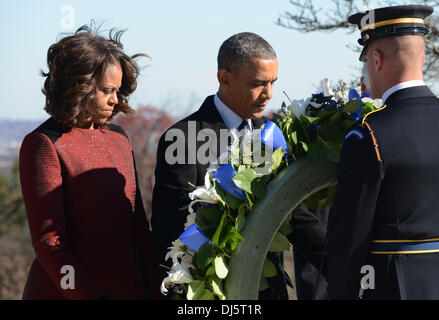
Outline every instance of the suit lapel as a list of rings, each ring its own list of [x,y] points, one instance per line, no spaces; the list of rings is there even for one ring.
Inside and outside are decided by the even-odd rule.
[[[216,131],[218,135],[221,129],[227,129],[227,127],[214,104],[214,95],[207,97],[202,105],[199,110],[199,118],[202,123],[202,127],[210,128]]]
[[[211,161],[213,161],[217,159],[221,153],[225,151],[226,146],[221,146],[220,135],[221,130],[228,130],[226,125],[216,108],[214,104],[213,95],[207,97],[199,109],[195,118],[199,124],[198,130],[207,129],[213,130],[215,132],[216,144],[216,150],[215,159]],[[204,184],[204,177],[209,164],[205,164],[197,163],[197,185],[201,185]],[[197,150],[205,142],[197,142],[198,145]]]

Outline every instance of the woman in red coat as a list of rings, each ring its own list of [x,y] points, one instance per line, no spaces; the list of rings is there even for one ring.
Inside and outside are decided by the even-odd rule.
[[[36,129],[25,137],[20,150],[20,171],[22,190],[36,259],[32,264],[23,295],[23,299],[151,299],[160,298],[159,288],[158,269],[152,250],[151,235],[139,191],[131,141],[125,130],[118,126],[110,124],[113,117],[120,112],[127,113],[135,112],[127,105],[127,97],[136,89],[136,79],[139,70],[134,58],[126,55],[120,42],[121,31],[115,34],[111,32],[108,39],[98,35],[87,26],[83,26],[72,35],[63,38],[49,48],[47,58],[49,71],[42,75],[46,77],[43,90],[46,97],[45,109],[51,117]]]

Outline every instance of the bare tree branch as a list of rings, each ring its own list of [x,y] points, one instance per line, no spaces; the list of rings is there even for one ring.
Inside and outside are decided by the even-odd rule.
[[[347,18],[352,14],[374,8],[397,5],[411,4],[414,1],[377,0],[373,1],[363,0],[332,0],[329,4],[326,2],[325,7],[317,6],[315,0],[290,0],[290,5],[292,9],[284,12],[278,18],[276,23],[280,26],[304,33],[309,33],[321,31],[326,32],[332,32],[336,30],[346,30],[347,33],[357,32],[357,26],[347,23]],[[426,26],[431,30],[430,34],[426,37],[426,59],[424,67],[425,79],[429,82],[439,79],[439,17],[432,15],[426,19]],[[439,0],[424,0],[419,3],[435,7],[435,11],[439,10]],[[354,51],[361,51],[360,47],[349,43],[347,47]]]

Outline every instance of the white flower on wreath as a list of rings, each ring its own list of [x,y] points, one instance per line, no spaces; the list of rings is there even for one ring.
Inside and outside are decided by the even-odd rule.
[[[189,269],[196,269],[192,263],[193,257],[194,252],[190,249],[187,253],[183,251],[185,245],[178,239],[172,242],[173,247],[171,247],[165,258],[165,262],[170,258],[172,258],[173,264],[170,271],[168,273],[168,277],[162,280],[161,287],[161,291],[164,295],[168,293],[168,287],[178,284],[184,284],[192,282],[194,279]]]
[[[169,247],[170,251],[169,250],[165,257],[165,261],[166,261],[170,258],[174,259],[173,258],[178,252],[182,252],[184,248],[184,246],[183,242],[179,239],[176,240],[172,242],[172,247]]]
[[[183,251],[185,250],[185,246],[183,242],[179,239],[178,239],[172,242],[173,247],[168,248],[171,250],[166,254],[165,259],[166,262],[169,258],[171,258],[173,262],[173,266],[178,266],[176,265],[181,264],[184,268],[188,269],[191,268],[195,269],[192,263],[193,256],[196,252],[191,249],[187,247],[186,248],[187,252]],[[180,257],[181,261],[179,259]]]
[[[325,97],[332,96],[334,96],[334,91],[331,86],[329,80],[326,78],[321,81],[321,90],[323,93]]]
[[[180,268],[180,265],[184,270],[195,269],[194,265],[192,264],[193,256],[195,253],[193,250],[189,249],[190,253],[188,253],[181,251],[177,252],[172,258],[173,262],[173,266]]]
[[[375,108],[381,108],[382,106],[382,99],[373,99],[366,97],[362,98],[362,100],[364,103],[368,103],[366,102],[372,103]]]
[[[189,209],[190,214],[194,214],[193,208],[192,208],[194,204],[199,202],[206,203],[215,204],[221,199],[215,190],[214,186],[211,182],[212,176],[212,172],[216,169],[212,168],[209,168],[206,173],[205,178],[205,182],[204,186],[197,187],[193,192],[189,193],[189,198],[193,201],[189,205],[188,211]],[[193,218],[193,221],[195,221],[195,215],[191,218],[188,215],[188,220]]]
[[[232,138],[231,143],[228,147],[229,162],[233,165],[235,165],[239,164],[240,154],[240,144],[239,133],[236,128],[232,128],[229,132],[230,132],[231,138]],[[219,159],[222,160],[224,159]],[[224,162],[219,162],[222,163]]]
[[[176,264],[178,265],[174,265],[168,273],[168,277],[167,277],[162,281],[161,286],[161,292],[166,295],[168,292],[168,287],[171,287],[176,284],[186,284],[191,283],[194,279],[192,275],[188,269],[184,268],[182,264]]]
[[[343,102],[341,103],[346,104],[349,100],[348,92],[340,90],[341,91],[336,91],[334,96],[336,99],[338,101]]]
[[[349,90],[347,85],[343,80],[339,80],[338,82],[339,86],[335,91],[334,89],[334,96],[338,102],[345,104],[349,101]]]
[[[253,161],[252,156],[252,142],[257,136],[258,135],[253,136],[254,133],[256,133],[256,130],[253,131],[245,130],[239,148],[240,152],[242,156],[242,163],[246,165],[250,165]]]
[[[187,214],[187,219],[185,224],[184,225],[184,230],[188,229],[191,225],[195,223],[196,216],[196,212],[193,211],[193,212],[188,215]]]
[[[220,155],[216,160],[211,163],[207,171],[211,171],[212,172],[216,170],[225,164],[230,163],[235,166],[239,165],[240,149],[240,143],[239,134],[237,130],[234,128],[229,131],[231,138],[231,144],[227,146],[227,150]]]
[[[306,111],[308,106],[311,105],[315,108],[319,108],[322,106],[319,104],[314,102],[310,102],[311,98],[307,98],[309,99],[295,100],[291,101],[291,105],[287,107],[298,120],[302,115],[306,115]]]

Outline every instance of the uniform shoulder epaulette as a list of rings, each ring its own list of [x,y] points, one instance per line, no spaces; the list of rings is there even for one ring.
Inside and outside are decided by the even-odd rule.
[[[361,125],[367,129],[372,139],[376,155],[377,155],[377,159],[379,167],[381,180],[383,180],[384,176],[384,167],[382,158],[379,150],[379,146],[371,126],[370,125],[366,120],[371,114],[376,113],[383,110],[388,106],[384,104],[384,106],[368,113],[364,116],[361,122]]]
[[[370,112],[365,115],[364,116],[362,120],[362,125],[364,125],[364,122],[365,124],[367,118],[372,114],[379,112],[383,110],[387,107],[386,103],[385,105],[378,109],[374,110]]]

